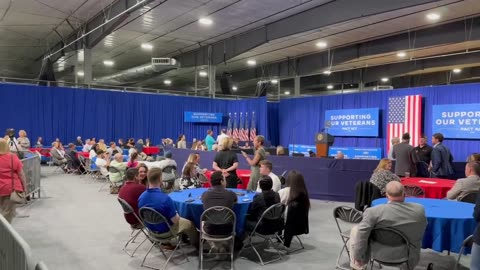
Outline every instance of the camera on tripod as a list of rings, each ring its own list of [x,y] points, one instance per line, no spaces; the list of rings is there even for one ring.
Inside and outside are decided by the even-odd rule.
[[[15,129],[11,128],[7,129],[5,134],[11,139],[13,139],[15,136]]]

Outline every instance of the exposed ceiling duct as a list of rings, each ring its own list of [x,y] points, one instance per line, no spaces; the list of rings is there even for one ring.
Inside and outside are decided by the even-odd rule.
[[[172,58],[152,58],[151,63],[131,68],[114,74],[95,79],[95,83],[99,84],[120,85],[130,85],[147,79],[153,77],[156,72],[160,74],[175,69],[180,68],[180,64],[176,60]]]

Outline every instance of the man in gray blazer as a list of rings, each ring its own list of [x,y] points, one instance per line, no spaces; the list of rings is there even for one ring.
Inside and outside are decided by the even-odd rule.
[[[464,178],[458,179],[453,187],[447,193],[447,198],[451,200],[458,200],[460,199],[469,193],[474,192],[478,192],[480,188],[480,163],[473,161],[467,163],[465,167],[465,175],[468,177]]]
[[[396,160],[395,165],[395,174],[401,177],[405,176],[405,173],[408,172],[412,176],[414,176],[416,171],[416,156],[414,152],[414,147],[409,144],[410,138],[409,132],[402,135],[402,143],[396,144],[393,148],[393,158]]]
[[[404,202],[404,191],[403,186],[400,182],[392,181],[386,185],[386,193],[389,203],[369,208],[364,212],[362,222],[352,228],[349,243],[352,269],[364,269],[370,259],[370,254],[376,254],[383,257],[387,261],[390,259],[398,258],[399,253],[404,252],[406,257],[406,250],[398,247],[390,247],[375,242],[369,241],[373,230],[377,229],[386,228],[394,229],[402,233],[410,242],[408,262],[411,270],[417,265],[420,259],[420,251],[423,237],[427,224],[427,220],[425,216],[425,211],[422,205],[414,203],[408,203]]]

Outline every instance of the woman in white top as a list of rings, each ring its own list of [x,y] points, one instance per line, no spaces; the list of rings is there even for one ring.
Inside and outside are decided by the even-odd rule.
[[[30,142],[27,136],[27,134],[25,130],[20,130],[19,133],[19,137],[17,138],[17,142],[21,147],[23,149],[18,149],[21,150],[28,151],[30,147]]]
[[[297,200],[299,196],[301,201],[308,200],[308,192],[306,188],[305,182],[302,174],[294,170],[289,172],[287,176],[286,183],[286,187],[282,189],[278,192],[280,196],[281,203],[287,205],[292,200]],[[307,207],[310,207],[309,203]],[[293,191],[292,189],[293,186]]]
[[[178,139],[177,144],[177,148],[181,149],[185,149],[187,148],[186,145],[186,136],[183,134],[181,134]]]
[[[89,152],[89,159],[92,160],[95,156],[96,158],[97,154],[98,144],[94,144]]]

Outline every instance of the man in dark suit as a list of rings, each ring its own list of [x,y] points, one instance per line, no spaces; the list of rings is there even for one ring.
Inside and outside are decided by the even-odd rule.
[[[411,176],[415,175],[416,169],[415,163],[416,157],[414,153],[414,148],[409,144],[410,138],[409,132],[402,135],[402,142],[393,146],[393,158],[396,159],[395,168],[395,174],[401,177],[405,176],[405,173],[409,173]]]
[[[435,133],[432,137],[433,150],[431,156],[431,168],[430,170],[434,177],[441,178],[448,178],[452,177],[454,173],[452,164],[453,158],[450,151],[447,147],[442,144],[444,138],[442,133]]]

